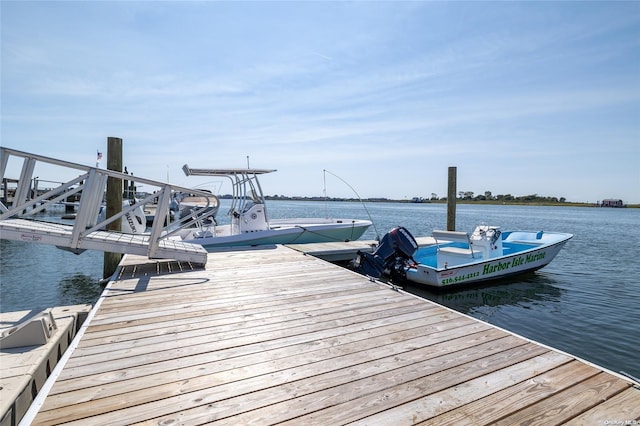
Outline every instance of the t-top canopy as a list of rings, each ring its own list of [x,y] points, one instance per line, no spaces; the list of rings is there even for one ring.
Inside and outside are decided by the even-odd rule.
[[[256,175],[269,173],[277,171],[276,169],[236,169],[232,168],[228,169],[202,169],[190,168],[186,163],[182,168],[186,176],[226,176],[254,174]]]

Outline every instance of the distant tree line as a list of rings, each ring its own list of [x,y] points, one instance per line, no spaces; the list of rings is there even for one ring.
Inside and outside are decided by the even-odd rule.
[[[510,194],[505,194],[493,195],[491,191],[486,191],[482,194],[474,195],[474,191],[458,191],[458,199],[472,201],[495,201],[510,202],[533,203],[562,203],[566,202],[566,197],[555,197],[541,196],[537,194],[534,194],[522,196],[514,196]]]
[[[474,191],[459,191],[456,199],[461,201],[482,202],[488,202],[505,203],[509,202],[514,203],[542,203],[546,204],[557,203],[566,203],[566,197],[551,197],[534,194],[522,196],[514,196],[510,194],[505,194],[493,195],[491,191],[486,191],[482,194],[475,195]],[[439,197],[437,193],[432,193],[430,197],[415,197],[410,201],[415,202],[439,202],[446,201],[448,197]]]
[[[486,191],[482,194],[475,195],[473,191],[459,191],[457,200],[476,202],[484,202],[488,201],[500,203],[565,203],[567,198],[561,197],[555,197],[541,196],[536,194],[521,196],[514,196],[510,194],[505,194],[493,195],[490,191]],[[342,197],[304,196],[266,195],[264,196],[268,200],[282,200],[305,201],[323,201],[327,200],[336,201],[360,201],[356,198]],[[377,198],[366,198],[361,201],[375,202],[442,202],[447,200],[447,197],[439,197],[436,193],[432,193],[430,197],[415,197],[411,200],[401,199]],[[231,193],[219,196],[222,199],[232,199]]]
[[[535,194],[520,196],[514,196],[510,194],[504,194],[494,195],[489,191],[485,191],[484,194],[475,195],[473,191],[459,191],[456,200],[473,203],[474,202],[490,204],[506,204],[510,203],[515,204],[561,204],[567,206],[599,206],[599,203],[568,202],[565,197],[556,197],[542,196]],[[445,203],[448,197],[439,197],[437,193],[432,193],[430,197],[418,197],[398,199],[379,197],[373,197],[360,199],[351,197],[300,196],[274,195],[265,195],[266,200],[312,201],[377,202],[418,203]],[[233,198],[231,194],[217,196],[221,199],[229,199]],[[634,204],[626,206],[640,208],[640,204]]]

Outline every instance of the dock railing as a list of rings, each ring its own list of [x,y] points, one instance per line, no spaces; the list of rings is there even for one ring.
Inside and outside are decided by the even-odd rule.
[[[124,173],[70,162],[8,148],[0,147],[0,177],[3,183],[10,181],[15,185],[10,194],[6,184],[3,188],[3,196],[0,202],[0,238],[51,244],[78,252],[87,249],[146,255],[150,258],[168,258],[206,263],[206,251],[200,246],[183,243],[178,239],[170,237],[180,229],[197,226],[217,212],[219,200],[208,191],[179,186],[135,176]],[[98,215],[103,204],[106,185],[108,177],[115,178],[154,188],[144,198],[131,200],[119,213],[103,219]],[[148,204],[156,204],[156,213],[150,229],[142,235],[133,235],[115,231],[103,231],[109,224]],[[171,223],[167,219],[172,199],[177,192],[205,197],[209,204],[194,210],[188,215]],[[78,209],[72,226],[60,222],[47,222],[35,215],[54,205],[67,204],[68,197],[79,196],[80,200],[73,205]],[[58,173],[61,177],[80,173],[53,189],[34,191],[34,172],[41,168],[48,173]],[[23,162],[18,180],[5,177],[9,167],[15,161],[12,157]],[[38,226],[44,223],[56,224],[49,227]],[[193,256],[184,254],[192,251]]]

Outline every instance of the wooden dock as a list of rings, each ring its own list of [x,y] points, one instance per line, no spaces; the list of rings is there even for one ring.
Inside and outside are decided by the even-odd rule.
[[[358,251],[367,252],[373,252],[378,245],[378,241],[372,240],[354,240],[356,241],[342,242],[308,243],[304,244],[289,244],[286,246],[297,251],[331,262],[343,262],[355,259]],[[416,241],[420,247],[436,244],[436,240],[432,237],[415,237]]]
[[[117,279],[111,282],[79,333],[79,341],[53,374],[56,379],[24,419],[31,424],[142,425],[254,424],[333,425],[351,423],[373,425],[460,424],[619,424],[640,420],[640,390],[628,380],[580,360],[414,296],[396,290],[319,259],[284,247],[276,246],[210,253],[205,270],[176,262],[151,262],[141,257],[126,256]]]

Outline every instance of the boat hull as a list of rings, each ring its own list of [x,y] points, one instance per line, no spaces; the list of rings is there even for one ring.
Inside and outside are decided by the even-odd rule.
[[[199,244],[208,250],[220,247],[241,246],[271,245],[276,244],[299,244],[358,240],[373,223],[366,220],[336,219],[320,219],[306,218],[304,219],[293,219],[271,220],[269,229],[235,234],[228,232],[224,226],[218,226],[213,237],[213,228],[210,236],[198,238],[185,237],[184,242]]]
[[[466,263],[447,268],[438,268],[419,263],[406,269],[406,279],[418,284],[440,288],[467,285],[485,281],[494,280],[517,274],[521,274],[537,270],[544,267],[552,261],[572,235],[565,234],[558,238],[557,242],[542,245],[503,256]]]

